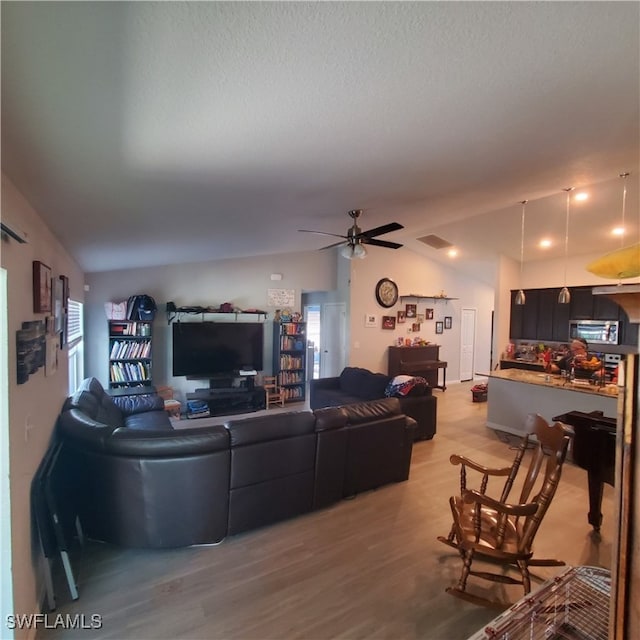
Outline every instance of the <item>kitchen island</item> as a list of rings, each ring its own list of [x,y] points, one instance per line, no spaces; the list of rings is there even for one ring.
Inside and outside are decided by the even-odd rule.
[[[488,374],[487,425],[491,428],[517,435],[523,435],[526,416],[530,413],[537,413],[543,416],[548,422],[552,422],[553,417],[572,411],[585,412],[602,411],[605,416],[616,418],[617,414],[618,389],[614,384],[601,387],[591,385],[583,381],[570,382],[558,376],[515,369],[496,370]]]

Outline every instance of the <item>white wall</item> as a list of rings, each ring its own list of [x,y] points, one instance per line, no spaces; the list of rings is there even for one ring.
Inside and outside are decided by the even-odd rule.
[[[32,280],[32,260],[39,260],[51,267],[53,276],[65,275],[69,277],[72,298],[83,301],[83,273],[29,204],[6,177],[2,174],[2,216],[28,233],[29,244],[19,244],[12,240],[2,243],[2,267],[7,271],[8,397],[1,400],[9,406],[10,482],[14,612],[31,613],[39,610],[38,598],[42,595],[41,579],[36,570],[38,555],[32,546],[32,530],[30,514],[30,485],[35,472],[49,443],[57,416],[67,394],[67,365],[66,350],[58,351],[58,371],[47,378],[43,367],[30,376],[26,383],[18,385],[16,378],[16,332],[24,321],[44,319],[45,315],[33,313]],[[26,632],[16,631],[16,638],[25,637]]]
[[[168,384],[174,387],[177,398],[184,401],[184,394],[202,386],[202,381],[189,381],[182,377],[172,378],[171,331],[165,311],[167,301],[173,301],[177,307],[186,306],[216,307],[225,302],[231,302],[235,307],[267,310],[269,315],[265,324],[265,372],[271,372],[272,342],[272,323],[276,307],[268,307],[267,289],[295,289],[294,311],[301,311],[301,297],[303,292],[336,290],[336,258],[334,253],[315,251],[177,265],[122,271],[87,274],[89,290],[86,294],[85,321],[88,339],[86,347],[86,375],[98,378],[106,386],[108,382],[108,334],[104,303],[126,300],[131,295],[146,293],[154,298],[159,308],[153,327],[153,376],[155,384]],[[273,273],[283,274],[280,281],[272,281],[269,277]],[[206,316],[210,320],[225,320],[220,316]],[[242,319],[256,321],[257,317],[249,316]]]
[[[395,251],[371,247],[365,260],[351,260],[350,331],[350,364],[367,368],[374,371],[387,372],[388,346],[394,345],[399,337],[405,338],[418,336],[440,346],[440,359],[448,362],[447,381],[460,380],[460,309],[465,308],[477,308],[476,348],[474,360],[476,371],[486,371],[490,364],[492,313],[494,305],[494,290],[489,285],[462,275],[452,269],[430,260],[406,248]],[[384,276],[396,281],[401,295],[417,294],[438,296],[442,290],[448,296],[458,300],[401,300],[392,308],[386,309],[378,304],[375,297],[375,285]],[[418,303],[418,313],[425,313],[426,308],[434,308],[434,320],[425,320],[419,333],[410,332],[411,322],[396,324],[396,330],[385,330],[381,328],[382,315],[397,315],[397,310],[403,310],[407,302]],[[435,335],[435,322],[447,316],[452,316],[452,328],[442,334]],[[366,314],[377,315],[377,326],[373,328],[364,327]]]

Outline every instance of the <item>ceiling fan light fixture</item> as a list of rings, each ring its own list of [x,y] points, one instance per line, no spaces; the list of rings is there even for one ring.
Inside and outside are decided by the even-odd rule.
[[[366,257],[367,253],[366,249],[365,248],[362,244],[358,243],[353,248],[353,257],[362,259]]]
[[[353,254],[353,248],[350,244],[346,244],[348,245],[343,246],[340,251],[341,256],[348,259],[352,259],[354,257]]]

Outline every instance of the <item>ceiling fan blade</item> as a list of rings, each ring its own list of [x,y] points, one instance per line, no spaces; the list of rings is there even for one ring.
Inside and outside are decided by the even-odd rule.
[[[311,230],[298,230],[298,232],[305,232],[317,234],[321,235],[334,236],[334,237],[347,238],[347,236],[340,234]]]
[[[394,249],[400,248],[404,245],[398,243],[382,240],[375,239],[371,238],[363,237],[362,236],[361,241],[363,244],[367,244],[377,246]]]
[[[348,242],[344,241],[340,242],[337,242],[320,248],[320,250],[324,250],[348,244]]]
[[[392,222],[385,225],[368,230],[360,233],[358,237],[365,237],[370,238],[387,233],[398,230],[403,229],[403,225],[396,222]]]

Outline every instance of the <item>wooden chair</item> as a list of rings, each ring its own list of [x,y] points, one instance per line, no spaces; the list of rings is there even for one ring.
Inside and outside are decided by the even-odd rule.
[[[268,409],[271,404],[276,405],[278,404],[284,408],[285,402],[285,394],[279,385],[277,376],[263,376],[263,385],[262,385],[265,390],[266,398],[266,408]]]
[[[450,498],[450,505],[453,517],[453,526],[447,538],[440,536],[438,540],[457,549],[463,561],[460,579],[456,587],[446,588],[448,593],[475,603],[503,608],[510,604],[480,597],[467,592],[467,579],[471,576],[506,584],[521,584],[525,595],[531,591],[529,566],[563,566],[565,562],[558,560],[533,558],[533,540],[558,486],[570,439],[561,423],[557,422],[550,426],[540,415],[530,414],[526,421],[526,434],[521,443],[511,466],[494,469],[485,467],[462,456],[454,455],[449,459],[453,465],[461,465],[461,494]],[[510,504],[508,498],[529,445],[534,444],[529,465],[518,501]],[[510,569],[516,568],[520,574],[518,579],[505,574],[471,570],[475,556]],[[492,498],[486,491],[491,476],[507,478],[499,498]],[[481,474],[479,490],[467,488],[467,472],[468,468]],[[530,440],[533,434],[538,442]]]

